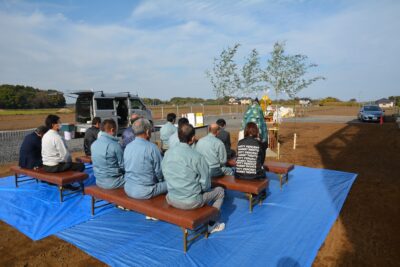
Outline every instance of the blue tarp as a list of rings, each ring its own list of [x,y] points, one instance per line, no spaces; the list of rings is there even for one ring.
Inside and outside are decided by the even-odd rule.
[[[112,266],[310,266],[338,215],[357,174],[297,166],[291,173],[289,183],[280,191],[277,176],[269,174],[271,180],[269,194],[263,205],[255,207],[252,214],[248,210],[248,202],[244,195],[236,192],[228,191],[222,209],[222,219],[226,224],[226,230],[210,235],[209,239],[200,239],[193,243],[186,254],[183,253],[182,233],[179,227],[160,221],[148,221],[140,214],[113,209],[107,213],[58,233],[57,236],[73,244],[89,254]],[[85,204],[81,211],[83,217],[87,218],[88,209]]]
[[[0,179],[0,219],[5,222],[14,227],[29,237],[34,240],[38,240],[80,223],[87,221],[91,218],[90,207],[90,196],[76,195],[66,196],[63,203],[60,203],[59,196],[59,192],[57,187],[45,183],[32,181],[26,182],[19,184],[19,188],[15,188],[14,181],[14,176],[4,178]],[[85,180],[84,185],[93,184],[95,179],[92,170],[91,165],[87,165],[85,171],[89,174],[89,178]]]

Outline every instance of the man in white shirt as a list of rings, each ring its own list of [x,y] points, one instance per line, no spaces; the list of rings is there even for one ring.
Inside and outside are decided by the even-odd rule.
[[[63,139],[59,134],[59,132],[61,125],[60,118],[56,115],[48,115],[45,121],[46,126],[49,130],[42,138],[42,153],[43,166],[45,171],[54,173],[57,172],[61,172],[69,170],[80,171],[84,171],[85,167],[83,163],[72,162],[71,156]]]

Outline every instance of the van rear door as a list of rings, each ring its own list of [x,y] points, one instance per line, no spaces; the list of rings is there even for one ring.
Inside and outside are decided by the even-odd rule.
[[[95,116],[100,117],[102,120],[111,118],[114,119],[117,124],[118,124],[118,118],[116,114],[116,111],[114,98],[106,97],[96,97],[94,100],[94,112]]]

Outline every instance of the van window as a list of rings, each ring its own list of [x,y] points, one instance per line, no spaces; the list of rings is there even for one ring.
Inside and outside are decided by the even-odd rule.
[[[91,120],[91,112],[92,100],[92,96],[88,94],[82,94],[84,95],[79,95],[76,102],[76,121],[80,123],[86,123],[86,122]]]
[[[96,99],[97,105],[97,109],[100,110],[113,110],[114,108],[114,106],[113,99]]]
[[[132,99],[130,100],[131,104],[131,109],[138,109],[143,110],[144,106],[142,102],[138,99]]]

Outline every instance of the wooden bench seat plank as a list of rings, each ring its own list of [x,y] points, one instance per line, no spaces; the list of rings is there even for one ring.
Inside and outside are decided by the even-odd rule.
[[[63,202],[64,196],[73,194],[77,194],[81,192],[84,193],[84,187],[83,182],[88,176],[85,172],[72,171],[68,171],[56,173],[49,173],[44,171],[43,168],[36,169],[27,169],[16,166],[10,167],[10,171],[14,172],[15,176],[15,186],[18,187],[18,183],[28,181],[33,179],[19,179],[19,175],[25,175],[34,178],[34,179],[44,181],[53,184],[58,185],[59,192],[60,198],[60,202]],[[63,194],[64,190],[69,190],[63,187],[78,181],[80,185],[79,190],[75,190],[71,193]]]
[[[249,211],[252,212],[254,206],[257,202],[261,204],[266,197],[266,189],[269,184],[269,179],[255,179],[253,180],[237,179],[233,176],[224,176],[212,178],[212,186],[215,187],[220,186],[226,189],[242,192],[246,194],[249,200]]]
[[[263,191],[267,188],[269,183],[268,179],[244,180],[246,179],[237,179],[236,180],[234,176],[224,176],[220,177],[212,178],[212,184],[214,187],[219,186],[223,187],[227,189],[241,192],[246,193],[258,194]]]
[[[294,169],[294,164],[281,162],[268,161],[264,163],[264,168],[267,172],[271,172],[279,174],[286,174],[292,170]]]
[[[82,172],[72,171],[68,171],[56,173],[50,173],[46,172],[41,168],[34,170],[22,168],[18,166],[13,166],[9,169],[16,174],[21,174],[25,175],[44,181],[62,186],[76,182],[80,182],[86,179],[88,176],[86,173]]]
[[[123,188],[109,190],[100,188],[96,186],[85,187],[85,193],[99,199],[101,199],[134,211],[183,227],[187,229],[194,230],[198,227],[218,217],[218,211],[216,208],[209,206],[204,206],[200,208],[192,210],[184,210],[175,208],[169,205],[165,199],[165,195],[161,195],[147,200],[140,200],[131,198],[127,196]]]

